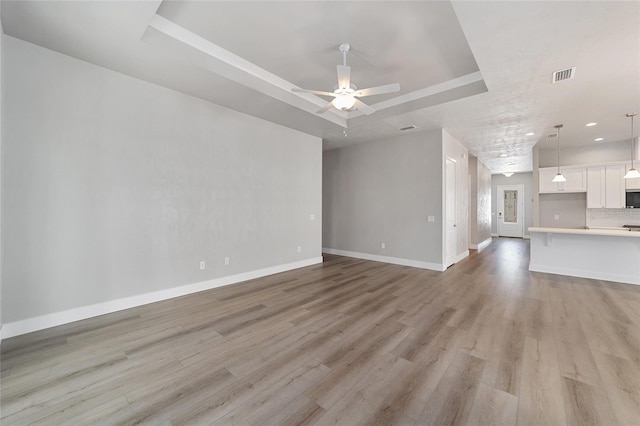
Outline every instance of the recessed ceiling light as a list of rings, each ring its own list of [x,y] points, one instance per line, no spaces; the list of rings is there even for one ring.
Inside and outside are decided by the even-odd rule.
[[[593,140],[597,142],[604,140],[605,139],[600,137],[595,139]]]
[[[595,126],[599,123],[593,122],[589,122],[591,123],[588,123],[584,126],[589,127]]]
[[[526,133],[525,136],[531,136],[535,134],[536,133],[530,132],[528,133]]]
[[[500,157],[507,157],[507,154],[506,153],[502,153],[501,152]]]
[[[507,165],[513,165],[516,163],[510,162],[508,162]]]

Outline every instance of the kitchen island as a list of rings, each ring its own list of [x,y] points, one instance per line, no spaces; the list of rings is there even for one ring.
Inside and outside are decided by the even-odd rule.
[[[640,285],[640,232],[620,229],[582,229],[529,227],[531,238],[529,271],[533,271],[604,280]]]

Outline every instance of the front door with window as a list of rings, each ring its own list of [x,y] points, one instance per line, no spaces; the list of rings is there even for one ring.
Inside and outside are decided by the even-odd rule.
[[[499,236],[514,237],[522,238],[524,231],[524,202],[523,198],[524,194],[524,185],[499,185],[497,188],[497,209],[497,228]]]

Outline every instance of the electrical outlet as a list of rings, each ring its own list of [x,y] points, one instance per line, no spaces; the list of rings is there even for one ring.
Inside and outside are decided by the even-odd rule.
[[[556,221],[559,220],[559,215],[555,214],[557,215],[554,215],[554,218]]]
[[[200,261],[200,270],[204,270],[205,268],[205,261]]]
[[[229,257],[225,257],[224,260],[224,264],[225,266],[230,264],[230,259]]]
[[[302,249],[302,247],[300,246],[297,247],[297,252],[300,253]]]
[[[386,244],[383,242],[381,242],[380,246],[383,250],[384,249],[386,248]]]
[[[315,214],[310,214],[310,221],[315,221]]]
[[[435,222],[435,216],[428,216],[428,222]]]

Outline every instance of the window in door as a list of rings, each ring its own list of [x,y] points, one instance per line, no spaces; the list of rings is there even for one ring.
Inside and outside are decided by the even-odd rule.
[[[516,190],[504,190],[504,222],[511,223],[517,223],[518,221],[517,201],[518,191]]]

